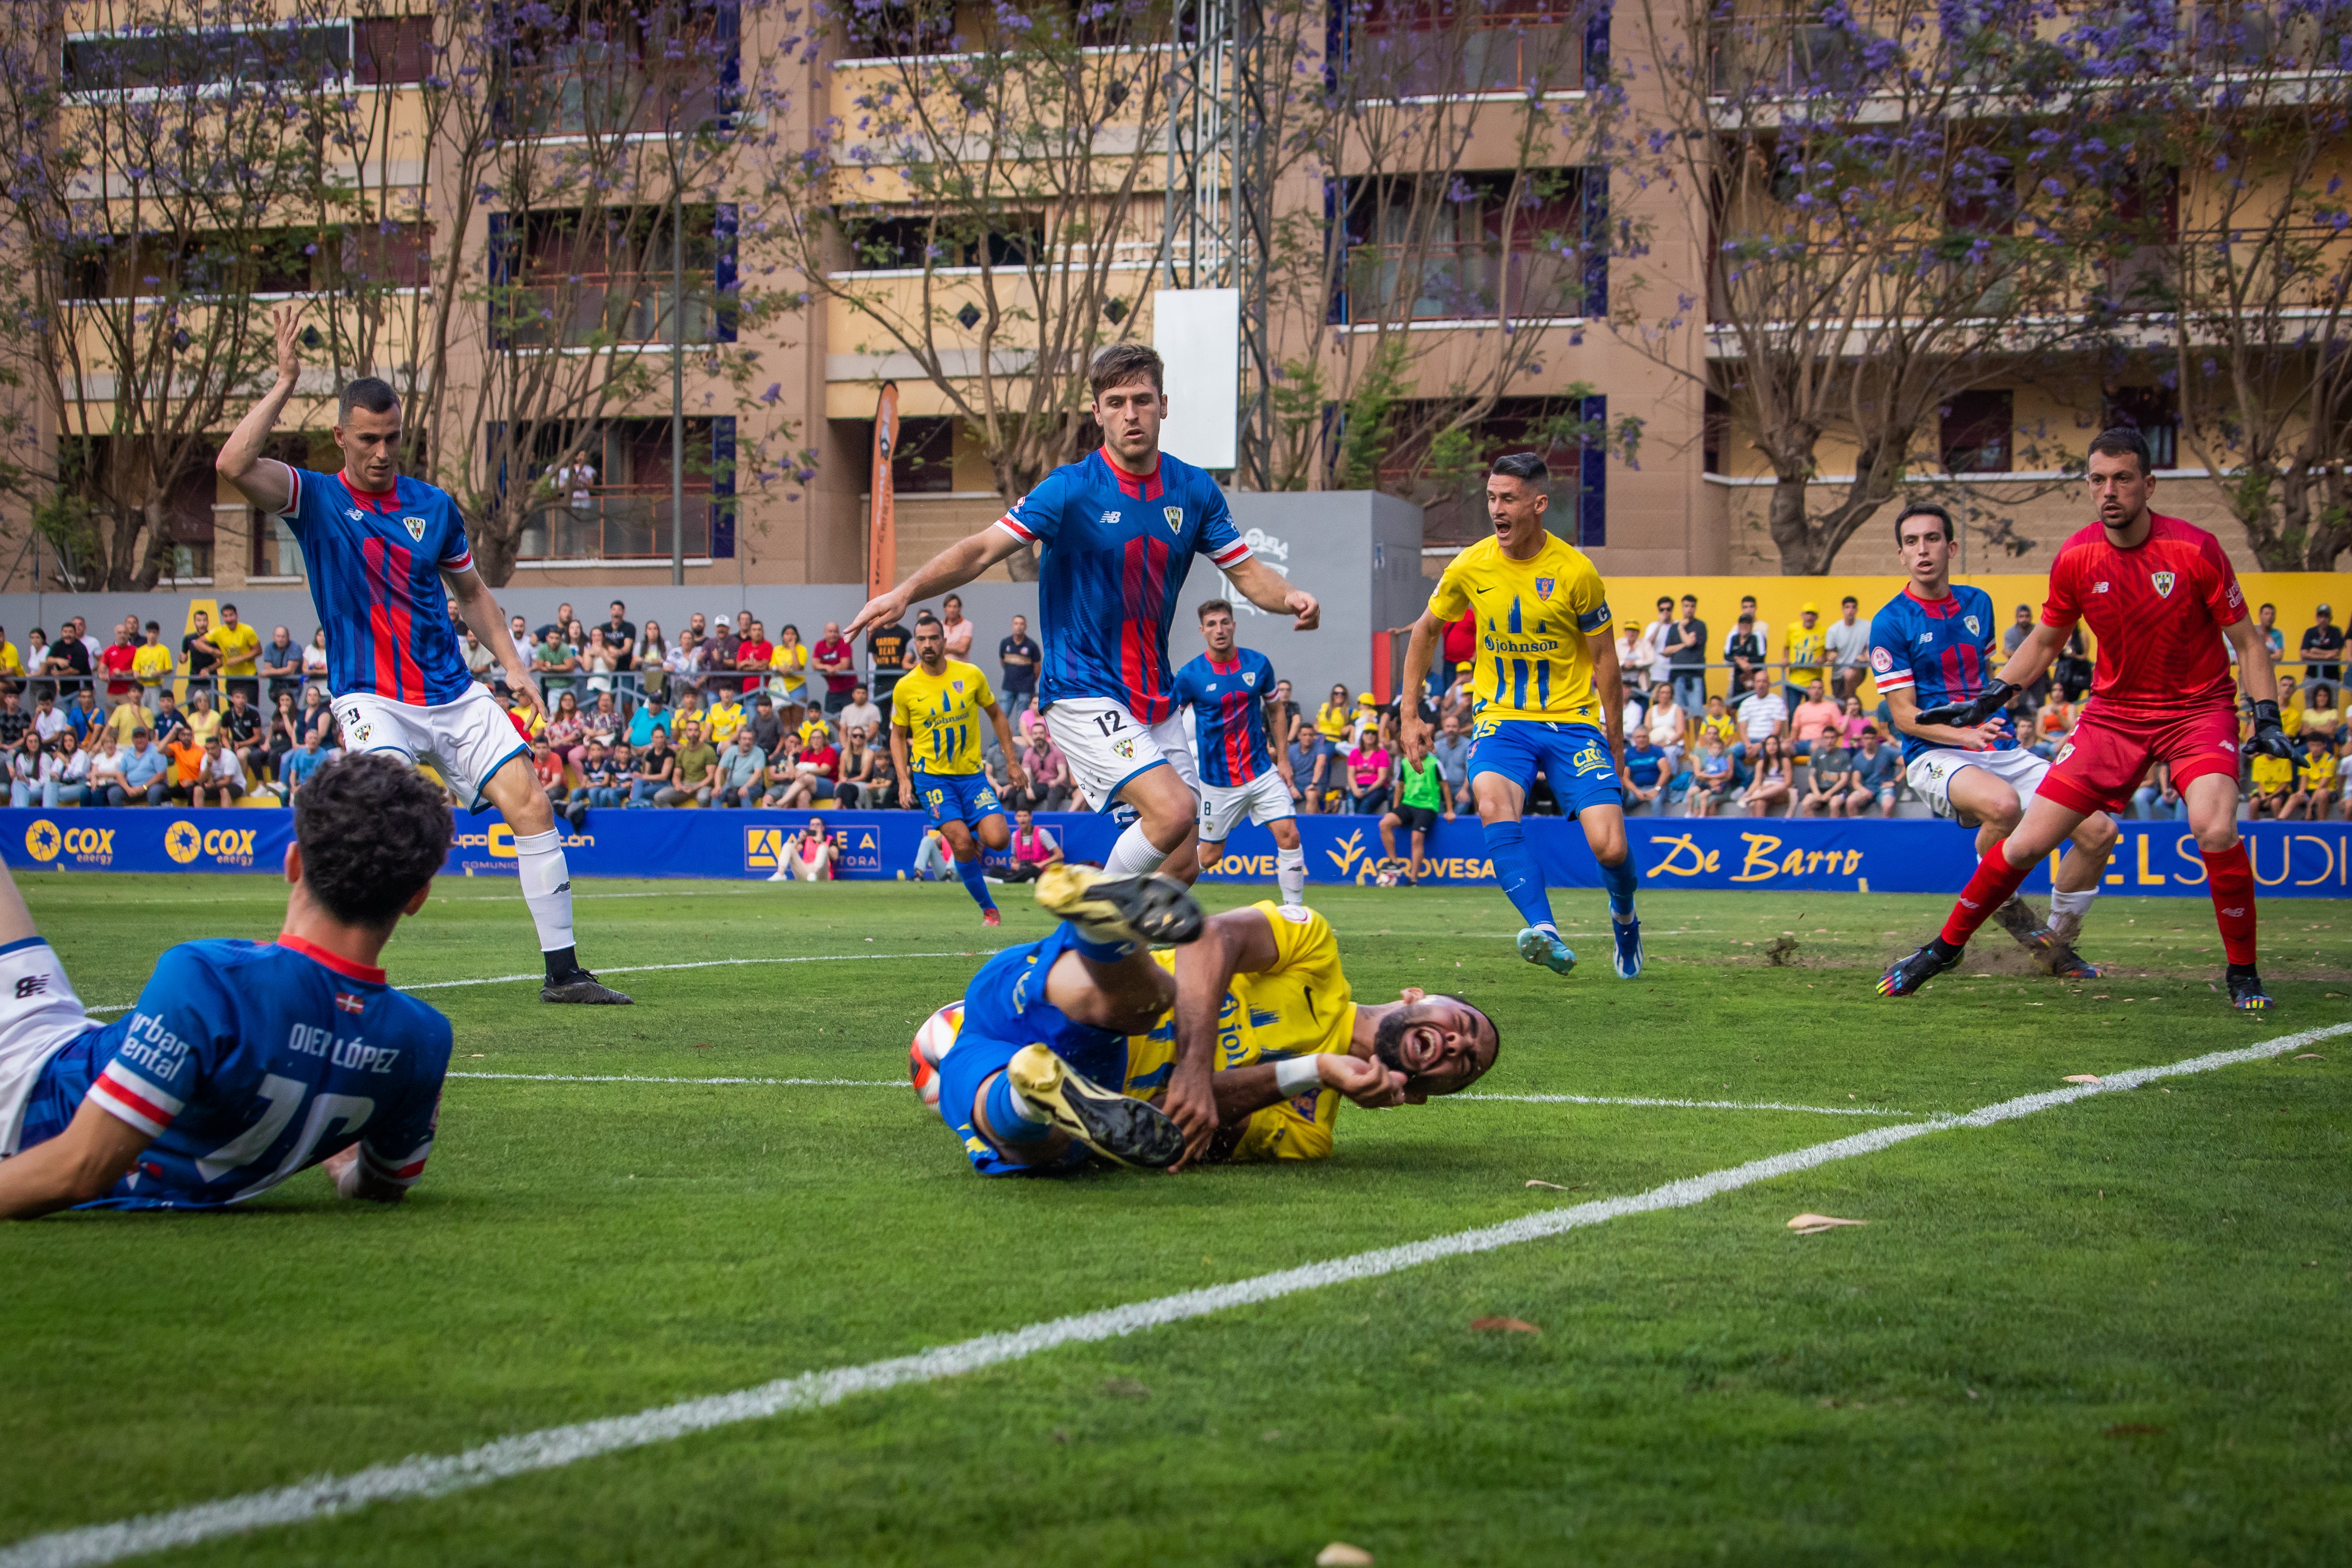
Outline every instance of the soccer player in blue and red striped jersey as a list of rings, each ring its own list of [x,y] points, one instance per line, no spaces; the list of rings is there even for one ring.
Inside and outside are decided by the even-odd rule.
[[[1169,863],[1170,874],[1189,881],[1195,859],[1183,849],[1194,832],[1195,788],[1167,652],[1167,637],[1193,556],[1207,555],[1248,601],[1269,612],[1290,614],[1302,632],[1318,624],[1318,602],[1254,556],[1234,524],[1221,490],[1206,472],[1160,452],[1158,438],[1167,410],[1162,361],[1149,346],[1124,342],[1103,351],[1089,368],[1093,414],[1105,436],[1101,449],[1047,475],[990,528],[950,547],[862,610],[846,633],[898,621],[915,601],[961,586],[1023,547],[1037,546],[1040,621],[1044,657],[1040,697],[1049,731],[1091,805],[1103,811],[1123,803],[1138,815],[1106,858],[1105,868],[1122,877],[1148,874]]]
[[[274,942],[226,940],[188,942],[165,952],[129,1015],[108,1026],[88,1018],[56,954],[38,934],[14,882],[0,869],[0,1218],[29,1217],[71,1205],[117,1209],[216,1209],[254,1197],[311,1165],[324,1163],[342,1196],[398,1202],[424,1172],[453,1040],[446,1018],[388,985],[377,960],[401,918],[421,907],[451,843],[452,822],[439,792],[404,762],[360,753],[324,764],[299,793],[284,873],[290,886],[284,926]]]
[[[1276,675],[1271,662],[1262,653],[1236,647],[1235,610],[1228,601],[1213,598],[1198,607],[1200,627],[1208,650],[1175,672],[1176,699],[1192,711],[1198,752],[1201,795],[1198,859],[1202,872],[1213,871],[1222,859],[1223,842],[1244,816],[1270,828],[1277,847],[1276,875],[1285,905],[1302,904],[1307,866],[1296,822],[1288,759],[1275,753],[1266,731],[1264,708],[1276,690]]]
[[[494,805],[513,832],[519,880],[539,935],[546,973],[543,1001],[623,1005],[631,999],[604,986],[577,963],[570,879],[554,810],[506,712],[470,673],[447,608],[450,603],[505,669],[510,688],[542,713],[546,705],[495,599],[476,571],[457,505],[445,490],[397,472],[403,414],[393,386],[378,378],[359,377],[341,388],[333,436],[345,461],[335,476],[310,472],[262,456],[262,449],[296,388],[299,369],[299,309],[286,306],[276,312],[278,380],[238,423],[216,459],[216,468],[261,511],[285,520],[299,545],[326,642],[332,707],[348,749],[428,758],[474,809]]]
[[[1958,545],[1951,516],[1940,506],[1918,501],[1906,506],[1896,518],[1898,549],[1909,580],[1904,591],[1874,616],[1870,626],[1870,667],[1902,741],[1907,784],[1937,815],[1976,830],[1979,857],[2014,830],[2050,770],[2050,763],[2021,745],[2002,713],[1969,726],[1923,721],[1921,712],[1976,700],[1992,681],[1997,622],[1991,599],[1982,589],[1949,581]],[[2095,978],[2098,973],[2074,951],[2074,941],[2102,882],[2117,830],[2107,814],[2095,811],[2072,830],[2073,847],[2054,873],[2051,919],[2047,929],[2022,898],[2013,893],[1993,917],[2051,973],[2072,978]]]

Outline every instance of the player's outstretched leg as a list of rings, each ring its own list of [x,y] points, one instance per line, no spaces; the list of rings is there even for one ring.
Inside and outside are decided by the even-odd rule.
[[[1936,975],[1955,967],[1973,932],[2018,889],[2034,861],[2014,866],[2007,856],[2008,839],[1992,845],[1956,903],[1940,935],[1887,969],[1874,987],[1880,995],[1897,997],[1913,994]]]
[[[1073,925],[1087,945],[1081,948],[1090,957],[1108,960],[1124,956],[1118,949],[1133,950],[1157,943],[1187,943],[1199,936],[1202,921],[1202,911],[1186,887],[1171,879],[1156,875],[1120,877],[1089,867],[1057,861],[1048,865],[1038,879],[1034,896],[1041,908]]]
[[[521,890],[539,936],[546,973],[541,996],[544,1002],[585,1005],[628,1005],[632,997],[605,986],[578,963],[572,927],[572,883],[551,803],[521,752],[506,759],[481,790],[514,830],[513,840]]]
[[[982,1110],[987,1123],[998,1137],[1019,1142],[1024,1133],[1039,1139],[1056,1130],[1119,1163],[1158,1169],[1171,1165],[1182,1154],[1185,1138],[1175,1121],[1159,1108],[1094,1083],[1041,1043],[1024,1047],[986,1089]]]

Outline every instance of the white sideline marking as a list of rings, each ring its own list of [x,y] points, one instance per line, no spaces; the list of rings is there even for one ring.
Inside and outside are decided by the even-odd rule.
[[[633,1083],[707,1085],[807,1086],[908,1088],[906,1079],[866,1080],[834,1078],[656,1077],[652,1076],[533,1074],[464,1071],[452,1071],[444,1074],[450,1079],[584,1083]]]
[[[846,962],[867,962],[908,959],[961,958],[982,955],[976,951],[767,956],[599,968],[598,975],[698,969],[708,967]],[[394,988],[405,992],[544,980],[543,971],[471,979],[398,984]],[[86,1014],[130,1010],[135,1004],[85,1006]]]
[[[2167,1077],[2201,1073],[2265,1058],[2352,1030],[2351,1021],[2169,1064],[2108,1074],[2103,1081],[2011,1099],[1957,1117],[1885,1127],[1655,1187],[1645,1193],[1538,1212],[1514,1220],[978,1337],[905,1356],[858,1365],[810,1372],[740,1391],[687,1400],[635,1413],[504,1437],[453,1455],[421,1457],[152,1515],[26,1538],[0,1550],[0,1568],[80,1568],[274,1526],[331,1517],[380,1501],[445,1495],[736,1424],[837,1404],[849,1396],[961,1375],[1067,1344],[1094,1342],[1321,1288],[1541,1239],[1629,1215],[1692,1206],[1721,1194],[1957,1127],[1982,1128]]]
[[[1801,1105],[1775,1102],[1748,1102],[1632,1097],[1601,1097],[1562,1094],[1491,1094],[1467,1093],[1439,1098],[1450,1100],[1752,1110],[1794,1111],[1855,1116],[1909,1117],[1923,1114],[1906,1110]],[[445,1076],[449,1079],[578,1083],[632,1083],[741,1086],[906,1087],[905,1079],[864,1080],[837,1078],[782,1078],[541,1074],[450,1070]]]
[[[1779,1102],[1749,1102],[1641,1097],[1599,1097],[1568,1094],[1527,1094],[1463,1093],[1433,1099],[1432,1104],[1443,1100],[1487,1100],[1540,1104],[1561,1103],[1587,1105],[1802,1112],[1852,1116],[1911,1117],[1925,1114],[1907,1110],[1853,1106],[1846,1107],[1820,1106]]]

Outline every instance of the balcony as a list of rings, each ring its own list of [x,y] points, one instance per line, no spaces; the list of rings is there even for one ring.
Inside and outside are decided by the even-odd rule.
[[[517,544],[517,559],[620,562],[668,560],[671,551],[671,495],[667,486],[618,485],[602,487],[585,508],[553,502],[528,514]],[[683,520],[684,554],[691,559],[710,557],[715,497],[707,478],[685,487]]]
[[[563,52],[575,58],[509,70],[502,107],[502,128],[509,136],[656,135],[691,132],[711,123],[721,113],[721,66],[706,43],[688,47],[688,58],[649,69],[641,60],[583,45]]]
[[[585,273],[556,282],[525,282],[509,287],[501,302],[508,322],[499,336],[508,348],[583,349],[617,345],[658,347],[673,342],[673,316],[688,345],[716,339],[717,314],[706,295],[709,284],[689,272],[681,313],[678,289],[668,276],[649,280],[644,274]]]
[[[1404,24],[1376,17],[1364,23],[1350,69],[1360,90],[1385,98],[1410,99],[1494,92],[1524,92],[1532,83],[1549,92],[1581,90],[1585,84],[1584,26],[1551,21],[1499,16],[1483,17],[1445,29]]]

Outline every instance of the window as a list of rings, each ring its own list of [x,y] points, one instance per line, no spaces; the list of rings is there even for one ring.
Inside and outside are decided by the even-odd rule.
[[[142,28],[132,32],[69,34],[63,47],[62,68],[66,89],[72,93],[135,92],[226,85],[233,82],[320,81],[342,79],[351,73],[352,32],[350,22],[340,20],[302,25],[294,23],[259,27]]]
[[[1430,436],[1408,434],[1384,454],[1377,474],[1380,489],[1424,501],[1424,534],[1430,542],[1469,542],[1489,531],[1483,497],[1485,476],[1494,458],[1511,452],[1536,452],[1544,458],[1549,471],[1547,527],[1564,539],[1584,545],[1606,545],[1605,447],[1607,399],[1597,395],[1580,398],[1502,397],[1470,431]],[[1446,422],[1453,411],[1436,401],[1409,400],[1391,416],[1391,431],[1429,430]]]
[[[1946,223],[1952,229],[1978,235],[2007,235],[2013,232],[2017,205],[2014,167],[2006,158],[1975,158],[1957,159],[1945,201]]]
[[[1458,174],[1444,187],[1412,178],[1351,180],[1346,184],[1348,262],[1339,307],[1340,321],[1487,319],[1506,311],[1516,318],[1561,318],[1592,313],[1605,298],[1605,267],[1586,257],[1588,173],[1574,169],[1530,170],[1517,187],[1508,173]]]
[[[1730,405],[1720,394],[1710,391],[1704,395],[1702,423],[1703,473],[1724,474],[1724,444],[1730,424]]]
[[[2170,469],[2178,467],[2179,404],[2177,389],[2160,386],[2129,386],[2110,388],[2105,395],[2102,427],[2120,426],[2137,429],[2147,443],[2155,469]]]
[[[1605,40],[1588,37],[1588,6],[1561,0],[1372,0],[1349,46],[1349,68],[1359,93],[1405,98],[1471,92],[1581,89],[1585,83],[1587,54],[1605,52]]]
[[[434,44],[434,17],[426,16],[363,18],[353,22],[354,80],[367,85],[407,85],[422,82],[429,76],[436,55]]]
[[[984,227],[951,217],[918,215],[852,217],[845,224],[853,269],[919,269],[927,267],[978,267],[984,261],[992,268],[1022,268],[1045,251],[1045,220],[1039,214],[1009,213],[996,216]]]
[[[591,426],[555,421],[540,422],[526,445],[532,455],[525,465],[535,502],[521,529],[516,552],[521,559],[595,560],[665,559],[671,551],[671,431],[667,418],[627,418]],[[687,419],[684,431],[687,460],[679,486],[686,504],[680,517],[687,556],[731,555],[733,419]],[[593,479],[577,483],[562,470],[576,463],[594,470]],[[585,503],[575,497],[584,485]]]
[[[2011,392],[2005,390],[1979,390],[1958,394],[1941,410],[1940,446],[1944,466],[1948,473],[2003,473],[2011,470],[2013,425]]]
[[[509,134],[554,135],[659,133],[674,126],[704,127],[723,114],[725,89],[737,67],[740,17],[734,0],[667,0],[641,6],[633,0],[556,0],[553,5],[531,9],[513,45],[499,113]]]
[[[892,479],[895,491],[900,494],[945,493],[953,490],[953,449],[956,421],[952,418],[916,416],[903,419],[892,455]]]
[[[106,237],[82,242],[74,261],[73,297],[83,300],[151,298],[169,294],[204,295],[234,292],[272,296],[320,292],[351,283],[376,282],[388,287],[420,286],[429,281],[430,225],[392,223],[382,226],[304,227],[175,236]]]
[[[677,331],[686,342],[731,341],[732,314],[719,308],[720,287],[732,274],[734,207],[725,205],[684,208],[683,299],[672,266],[671,214],[667,206],[624,207],[587,213],[577,209],[491,215],[494,315],[504,317],[499,335],[504,347],[585,346],[605,343],[667,343]]]

